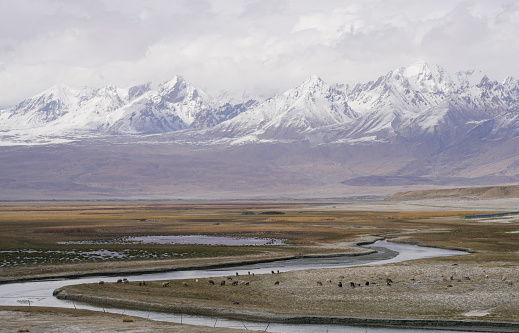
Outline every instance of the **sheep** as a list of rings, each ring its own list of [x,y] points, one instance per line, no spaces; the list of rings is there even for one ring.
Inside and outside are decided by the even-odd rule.
[[[236,272],[236,276],[239,276],[239,274],[240,273]]]
[[[208,283],[211,285],[215,285],[215,282],[213,280],[209,280]]]
[[[163,282],[162,285],[162,287],[169,287],[170,283],[169,285],[169,282]]]
[[[222,280],[220,284],[221,286],[225,286],[225,280]]]
[[[342,288],[343,284],[342,286],[342,282],[339,282],[338,285],[338,287]]]
[[[274,285],[278,285],[281,283],[279,281],[275,281]]]
[[[118,279],[116,283],[121,284],[123,283],[123,280],[122,279]]]
[[[98,284],[102,285],[102,284],[106,283],[103,281],[99,281]]]
[[[317,281],[317,285],[320,286],[322,286],[323,285],[321,281]]]
[[[271,274],[275,274],[275,273],[272,269]]]
[[[233,281],[232,284],[234,286],[238,285],[239,282],[237,281]]]
[[[279,272],[281,271],[277,270],[277,274],[281,273]]]
[[[365,283],[365,286],[369,286],[370,284],[369,280],[368,282],[367,280]]]
[[[125,277],[123,280],[123,284],[129,284],[129,282]]]
[[[355,288],[355,286],[356,286],[354,282],[350,282],[350,286],[351,288]]]
[[[186,282],[182,282],[182,286],[187,287],[188,287],[188,284]]]
[[[328,284],[329,283],[332,283],[332,280],[331,279],[327,279]]]
[[[393,283],[393,282],[391,278],[387,278],[386,281],[387,284],[389,285]]]

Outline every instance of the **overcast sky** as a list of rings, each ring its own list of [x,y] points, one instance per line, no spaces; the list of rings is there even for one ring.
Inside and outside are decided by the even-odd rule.
[[[280,92],[291,88],[314,73],[329,83],[349,83],[366,82],[397,68],[421,61],[439,65],[450,71],[480,69],[492,79],[501,80],[508,76],[519,78],[519,1],[481,0],[470,1],[446,0],[184,0],[0,0],[0,106],[9,106],[59,83],[77,87],[88,85],[98,87],[113,84],[122,87],[154,80],[166,80],[179,73],[194,85],[213,93],[222,89],[266,92]]]

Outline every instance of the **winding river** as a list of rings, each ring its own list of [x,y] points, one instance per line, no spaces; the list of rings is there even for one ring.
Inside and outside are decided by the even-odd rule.
[[[319,332],[342,332],[363,333],[367,332],[388,333],[402,332],[411,333],[424,332],[435,333],[456,332],[446,330],[402,329],[315,324],[309,325],[297,325],[272,323],[270,324],[232,320],[222,318],[130,310],[114,309],[106,309],[86,304],[80,304],[64,300],[60,300],[52,296],[54,290],[65,285],[89,283],[94,283],[102,279],[113,281],[119,277],[96,276],[73,279],[60,279],[33,281],[0,285],[0,305],[17,305],[77,308],[111,312],[143,317],[148,319],[197,325],[260,330],[270,332],[298,332],[302,333]],[[283,272],[297,270],[348,267],[366,265],[379,265],[417,259],[445,256],[450,256],[466,254],[466,252],[422,247],[413,245],[393,243],[385,241],[378,241],[368,247],[378,251],[372,254],[359,256],[345,256],[321,258],[304,258],[249,265],[245,265],[222,269],[193,270],[143,274],[131,276],[133,280],[163,280],[211,277],[234,275],[236,271],[243,275],[248,271],[253,271],[257,274],[269,273],[273,270],[279,270]]]

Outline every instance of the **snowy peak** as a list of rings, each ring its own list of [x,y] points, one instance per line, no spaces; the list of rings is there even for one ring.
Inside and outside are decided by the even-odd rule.
[[[333,89],[317,76],[312,76],[297,87],[275,96],[238,115],[234,118],[222,123],[210,132],[219,136],[230,137],[253,137],[257,139],[295,139],[303,137],[308,133],[318,128],[346,123],[357,117],[356,113],[347,105],[346,98],[343,92]]]
[[[424,62],[419,62],[407,67],[401,68],[392,73],[395,75],[400,75],[408,82],[406,82],[412,90],[424,92],[430,92],[435,93],[439,92],[446,93],[452,91],[454,84],[448,73],[441,67],[437,65],[432,66]]]
[[[188,83],[185,79],[180,76],[175,76],[172,80],[164,82],[161,86],[161,90],[160,94],[164,99],[166,101],[170,103],[177,103],[182,102],[186,100],[208,99],[208,96],[204,93],[198,90]]]

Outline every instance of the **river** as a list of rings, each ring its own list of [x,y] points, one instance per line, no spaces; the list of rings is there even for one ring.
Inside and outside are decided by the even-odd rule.
[[[419,329],[385,328],[318,324],[312,325],[271,324],[232,320],[222,318],[130,310],[114,309],[105,309],[91,305],[58,299],[52,296],[54,290],[65,285],[89,283],[95,283],[102,279],[109,281],[115,280],[119,277],[97,276],[73,279],[59,279],[32,281],[0,285],[0,305],[17,305],[78,308],[127,314],[155,320],[174,322],[197,325],[262,330],[268,332],[291,332],[306,333],[314,332],[389,333],[403,332],[408,333],[441,333],[458,331]],[[378,241],[368,247],[375,249],[377,253],[359,256],[346,256],[319,258],[304,258],[249,265],[245,265],[222,269],[191,270],[144,274],[131,276],[133,280],[163,280],[211,277],[232,275],[236,273],[245,274],[249,271],[253,271],[257,274],[269,273],[273,270],[279,270],[283,272],[297,270],[348,267],[366,265],[379,265],[417,259],[445,256],[450,256],[466,254],[466,252],[433,248],[421,247],[414,245],[393,243],[385,241]]]

